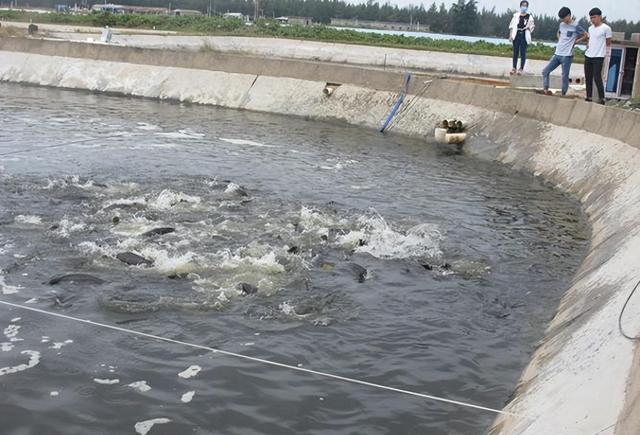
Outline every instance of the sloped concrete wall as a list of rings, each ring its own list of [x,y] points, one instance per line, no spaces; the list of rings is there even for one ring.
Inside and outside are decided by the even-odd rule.
[[[506,409],[520,417],[498,417],[492,432],[508,434],[554,434],[639,433],[640,429],[633,416],[637,416],[638,366],[633,364],[635,346],[618,333],[617,319],[627,294],[640,278],[640,136],[640,115],[575,101],[542,97],[467,83],[418,77],[405,104],[412,109],[400,114],[392,131],[415,136],[431,135],[433,126],[442,119],[454,116],[465,119],[473,126],[466,150],[481,158],[490,158],[541,177],[580,200],[593,228],[590,248],[546,333],[545,339],[524,372],[514,398]],[[65,49],[74,56],[57,57],[12,50],[0,51],[0,80],[162,98],[345,122],[370,128],[378,128],[397,98],[397,90],[379,89],[360,83],[369,79],[353,75],[328,98],[322,94],[326,79],[321,64],[305,79],[298,71],[262,74],[268,66],[258,63],[252,75],[250,65],[258,60],[248,59],[241,72],[216,71],[214,62],[209,68],[197,69],[136,62],[136,52],[145,60],[167,55],[153,51],[114,52],[128,61],[99,60],[82,58],[70,43]],[[640,297],[628,306],[625,328],[633,333],[640,331]],[[398,90],[404,77],[398,73],[393,79]]]

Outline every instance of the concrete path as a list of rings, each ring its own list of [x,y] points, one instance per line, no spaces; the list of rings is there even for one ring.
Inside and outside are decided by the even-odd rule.
[[[175,32],[131,29],[113,29],[112,43],[127,46],[151,48],[164,48],[194,50],[207,50],[231,53],[239,53],[262,57],[295,59],[379,67],[383,68],[435,72],[497,78],[508,78],[512,60],[502,57],[486,56],[357,45],[283,39],[221,36],[196,36],[180,35]],[[50,36],[67,40],[98,40],[102,29],[78,26],[42,24],[38,26]],[[525,82],[530,86],[542,87],[541,72],[548,62],[533,60],[527,63]],[[582,66],[576,65],[573,70],[575,79],[582,76]],[[6,23],[25,28],[28,23]],[[561,73],[559,69],[555,73],[556,77]]]

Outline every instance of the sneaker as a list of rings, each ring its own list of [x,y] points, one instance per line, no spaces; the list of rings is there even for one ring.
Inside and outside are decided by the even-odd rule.
[[[591,102],[594,101],[590,98],[585,98],[585,101],[587,102]]]
[[[512,76],[516,74],[516,70],[515,68],[510,71],[510,75]]]
[[[523,69],[519,69],[517,72],[517,75],[523,75]]]
[[[604,105],[606,105],[606,101],[603,99],[604,100],[599,100],[597,104]]]
[[[548,96],[552,96],[555,94],[550,90],[545,90],[544,93],[544,95]]]

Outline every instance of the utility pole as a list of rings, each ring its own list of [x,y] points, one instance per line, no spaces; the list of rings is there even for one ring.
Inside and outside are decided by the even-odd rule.
[[[254,4],[255,8],[254,13],[254,23],[258,23],[257,22],[259,15],[259,0],[254,0]]]
[[[209,8],[208,13],[209,11],[208,16],[211,17],[212,15],[212,0],[209,0]]]

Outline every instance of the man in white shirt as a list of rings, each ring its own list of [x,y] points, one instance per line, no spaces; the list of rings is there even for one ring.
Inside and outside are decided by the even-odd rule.
[[[592,24],[589,28],[589,40],[585,56],[585,70],[586,90],[587,96],[586,101],[592,101],[593,95],[593,81],[595,80],[599,98],[598,103],[605,104],[605,97],[603,79],[602,73],[604,61],[611,46],[612,36],[612,29],[602,21],[602,11],[598,8],[593,8],[589,13],[590,19]]]

